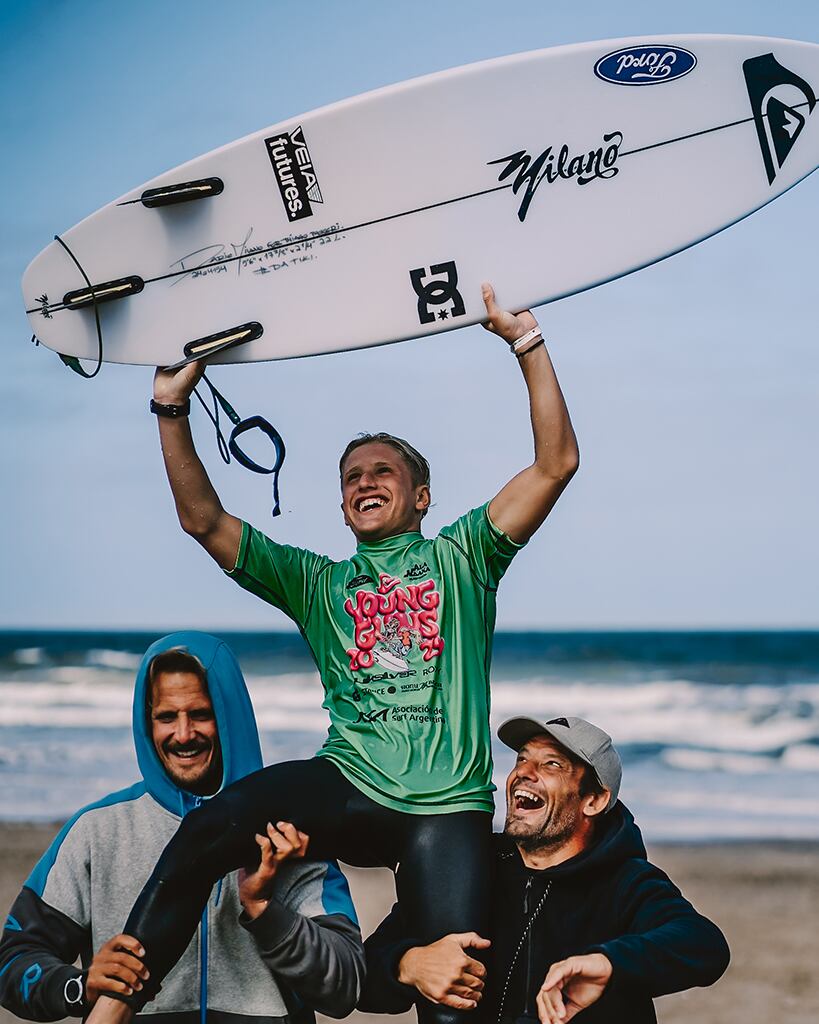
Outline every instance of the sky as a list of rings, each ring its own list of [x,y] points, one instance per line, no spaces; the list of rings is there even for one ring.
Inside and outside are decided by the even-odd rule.
[[[685,3],[593,0],[580,4],[446,0],[311,2],[181,0],[130,5],[79,1],[0,0],[0,239],[0,417],[3,493],[0,628],[286,628],[282,615],[234,587],[178,527],[160,461],[148,368],[107,365],[93,382],[74,376],[51,351],[32,346],[18,285],[26,265],[57,233],[143,181],[222,144],[319,106],[408,78],[487,58],[586,40],[692,32],[747,34],[819,41],[819,6],[801,0]],[[816,451],[819,434],[819,348],[816,341],[816,232],[819,222],[819,176],[814,175],[760,212],[713,238],[649,269],[537,310],[581,442],[581,469],[542,530],[512,565],[501,588],[497,624],[512,629],[819,627],[819,486]],[[487,499],[532,458],[526,396],[517,368],[497,340],[475,326],[435,338],[316,359],[220,368],[211,375],[242,414],[263,413],[288,441],[280,519],[271,520],[269,480],[220,464],[209,425],[197,412],[192,421],[196,442],[226,508],[277,538],[342,558],[354,548],[339,511],[337,458],[350,436],[382,428],[408,438],[431,459],[434,505],[424,527],[431,533]]]

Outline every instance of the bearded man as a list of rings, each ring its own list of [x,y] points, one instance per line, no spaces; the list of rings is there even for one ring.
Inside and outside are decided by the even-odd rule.
[[[419,993],[436,1003],[463,1010],[479,1010],[480,1020],[564,1024],[582,1011],[583,1024],[654,1024],[653,997],[714,983],[727,967],[730,952],[719,928],[696,911],[667,876],[647,860],[641,834],[631,814],[618,799],[622,770],[619,756],[606,732],[577,717],[558,717],[543,723],[524,717],[506,721],[497,736],[518,755],[506,783],[507,816],[503,834],[495,836],[495,872],[492,903],[492,942],[473,932],[449,935],[426,946],[413,941],[397,906],[366,944],[368,979],[359,1008],[374,1012],[398,1013],[408,1008]],[[490,949],[490,972],[469,951]]]

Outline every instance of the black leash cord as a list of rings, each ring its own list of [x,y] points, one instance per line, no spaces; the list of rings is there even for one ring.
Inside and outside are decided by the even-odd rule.
[[[202,379],[209,388],[213,404],[213,413],[196,388],[194,393],[214,426],[219,453],[225,464],[230,464],[231,455],[245,468],[253,472],[272,476],[273,517],[280,515],[279,476],[286,454],[284,442],[278,431],[262,416],[253,416],[242,420],[230,404],[204,374]],[[57,353],[65,365],[86,379],[91,379],[99,373],[103,362],[103,338],[95,290],[88,276],[73,252],[59,235],[54,235],[55,239],[66,251],[80,272],[92,296],[98,343],[97,365],[92,372],[85,371],[77,358]],[[275,459],[272,467],[261,466],[248,456],[239,446],[236,438],[253,429],[259,429],[269,438],[274,447]],[[219,424],[220,407],[234,425],[227,442]],[[39,344],[35,335],[31,339]]]
[[[273,518],[281,514],[279,494],[279,476],[286,454],[284,442],[278,431],[263,417],[255,415],[242,420],[230,404],[204,374],[202,379],[210,391],[213,408],[213,412],[196,388],[194,394],[202,406],[212,423],[216,432],[218,449],[221,457],[226,464],[230,463],[232,455],[240,465],[252,472],[272,476]],[[272,467],[262,466],[249,457],[239,446],[236,438],[253,429],[259,429],[267,436],[273,445],[275,453],[275,460]],[[220,424],[220,407],[234,425],[227,443]]]
[[[91,379],[99,373],[103,360],[103,340],[97,300],[93,285],[76,257],[69,247],[59,235],[54,235],[55,239],[66,251],[80,272],[92,295],[98,343],[97,365],[93,371],[89,373],[82,366],[77,357],[63,355],[58,353],[59,357],[70,369],[87,379]]]

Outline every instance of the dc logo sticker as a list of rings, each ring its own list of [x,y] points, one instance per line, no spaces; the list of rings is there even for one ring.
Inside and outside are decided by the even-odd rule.
[[[418,298],[417,307],[420,324],[434,323],[436,319],[443,321],[451,316],[456,317],[465,315],[465,306],[461,295],[457,288],[458,275],[454,260],[430,266],[428,271],[425,267],[409,271],[412,286]],[[441,307],[437,312],[429,307]]]
[[[771,53],[747,59],[742,65],[756,128],[769,183],[771,185],[792,150],[816,104],[816,97],[812,88],[807,82],[780,64]],[[807,106],[806,114],[797,109]]]

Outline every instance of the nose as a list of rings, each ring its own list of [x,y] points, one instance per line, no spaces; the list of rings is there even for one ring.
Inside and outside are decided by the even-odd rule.
[[[195,733],[194,725],[189,716],[183,713],[179,715],[176,725],[175,734],[177,742],[181,744],[188,742],[194,737]]]
[[[537,774],[534,763],[533,761],[524,758],[516,765],[515,774],[518,779],[537,780]]]

